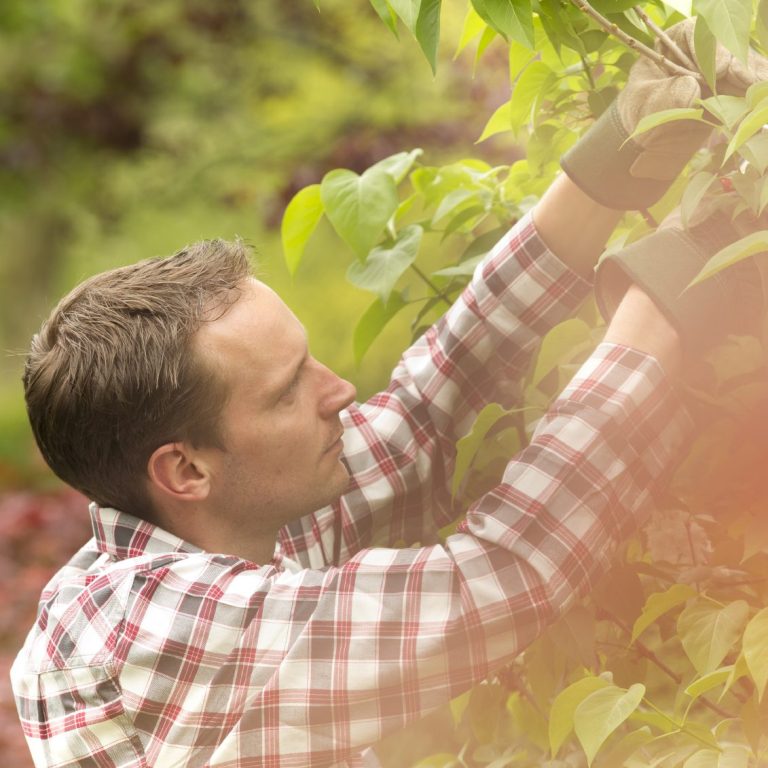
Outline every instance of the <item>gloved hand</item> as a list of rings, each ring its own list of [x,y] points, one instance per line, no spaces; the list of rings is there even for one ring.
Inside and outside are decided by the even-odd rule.
[[[627,84],[617,98],[578,142],[562,159],[562,166],[567,175],[589,196],[606,207],[623,210],[647,208],[660,198],[710,132],[708,125],[694,121],[678,121],[665,124],[628,140],[642,118],[659,111],[693,106],[704,94],[699,80],[691,76],[672,74],[646,57],[642,57],[632,66]],[[768,60],[750,51],[747,68],[719,43],[716,53],[716,81],[718,94],[742,95],[752,83],[768,79]],[[688,19],[669,28],[667,34],[698,68],[693,42],[695,19]],[[672,58],[657,40],[656,49]]]
[[[595,288],[598,305],[605,320],[611,319],[630,283],[634,283],[644,290],[679,333],[686,351],[696,354],[712,346],[729,334],[762,335],[766,301],[763,281],[768,253],[743,260],[688,288],[689,284],[718,251],[752,232],[768,227],[768,222],[742,213],[734,223],[729,213],[715,203],[701,205],[687,229],[674,213],[654,232],[621,250],[604,256],[597,266]]]

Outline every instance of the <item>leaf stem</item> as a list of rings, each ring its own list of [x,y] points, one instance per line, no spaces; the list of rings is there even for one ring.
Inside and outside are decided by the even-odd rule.
[[[621,41],[631,49],[654,61],[662,68],[674,74],[693,77],[703,85],[707,84],[700,73],[681,66],[673,61],[624,32],[616,23],[612,22],[600,13],[586,0],[570,0],[576,7],[595,21],[607,32]]]
[[[654,664],[672,680],[678,686],[682,684],[682,676],[675,672],[667,665],[646,645],[638,639],[634,640],[634,646],[638,654]],[[734,715],[722,709],[702,695],[698,700],[703,705],[720,716],[725,719],[733,718]],[[604,614],[625,633],[631,636],[631,630],[621,619],[613,614],[609,611],[603,609]],[[737,699],[741,700],[737,693],[733,692]]]
[[[679,723],[656,706],[645,696],[643,700],[647,706],[663,717],[671,723],[681,732],[693,738],[703,744],[707,747],[711,748],[711,744],[703,739],[695,732],[690,730],[686,727],[685,722]],[[719,714],[724,717],[732,718],[733,716],[720,710]]]
[[[438,287],[430,279],[421,269],[414,264],[410,264],[411,268],[419,277],[433,292],[437,296],[450,307],[455,303]]]
[[[580,56],[583,67],[583,71],[585,72],[589,82],[591,91],[596,91],[596,85],[591,68],[586,56],[582,54]]]

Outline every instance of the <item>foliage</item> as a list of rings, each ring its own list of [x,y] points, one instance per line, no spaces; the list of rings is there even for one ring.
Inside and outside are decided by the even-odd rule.
[[[661,507],[591,596],[562,617],[511,666],[410,730],[378,745],[387,766],[565,766],[696,768],[764,765],[768,760],[768,578],[768,525],[764,519],[768,490],[762,481],[768,406],[763,339],[732,337],[689,371],[690,403],[702,428]],[[360,360],[393,317],[406,315],[415,337],[453,301],[500,233],[530,209],[557,172],[559,157],[604,109],[620,89],[639,47],[652,45],[660,30],[691,14],[697,17],[695,43],[703,80],[713,85],[714,46],[717,40],[745,61],[749,44],[761,52],[768,43],[768,3],[748,0],[676,0],[636,3],[629,0],[470,0],[456,55],[473,53],[477,68],[494,47],[508,50],[510,96],[490,115],[480,140],[506,131],[524,147],[525,156],[509,165],[493,165],[473,157],[431,166],[421,150],[401,150],[359,173],[334,169],[290,201],[281,230],[289,269],[297,271],[317,224],[325,217],[351,256],[346,279],[375,296],[355,331],[355,354]],[[672,120],[705,121],[714,127],[714,139],[692,161],[678,184],[650,211],[625,217],[610,246],[615,248],[644,234],[678,205],[685,222],[705,200],[734,216],[760,217],[768,205],[768,133],[768,85],[759,83],[740,96],[712,92],[691,109],[652,115],[638,129],[638,133]],[[522,405],[511,412],[493,404],[481,413],[472,432],[459,443],[454,493],[466,503],[490,485],[507,458],[523,444],[544,408],[602,334],[592,306],[550,332],[521,385]],[[436,24],[424,25],[422,12],[434,18],[435,4],[409,0],[370,0],[377,13],[395,34],[404,26],[419,42],[431,65]],[[716,255],[697,279],[706,279],[722,268],[767,249],[763,231]]]
[[[254,245],[261,277],[279,291],[311,333],[314,354],[371,394],[381,384],[394,361],[369,355],[365,369],[358,372],[347,353],[354,318],[366,300],[363,292],[339,299],[334,272],[344,270],[328,227],[320,226],[313,243],[322,256],[302,266],[302,283],[294,284],[282,263],[277,227],[282,210],[297,189],[339,164],[359,172],[400,145],[430,143],[436,134],[445,152],[471,145],[476,133],[471,119],[504,83],[501,74],[473,87],[472,101],[465,98],[471,75],[471,65],[447,60],[443,49],[441,70],[434,79],[416,42],[380,36],[381,23],[366,3],[325,0],[321,12],[310,3],[183,0],[143,3],[132,0],[54,0],[38,5],[22,0],[0,2],[0,199],[0,464],[24,465],[21,479],[39,481],[40,471],[30,460],[30,440],[19,382],[23,356],[31,336],[57,299],[87,275],[153,255],[170,253],[198,238],[241,236]],[[442,27],[449,31],[461,25],[461,8],[443,11]],[[17,470],[7,482],[0,468],[0,487],[16,487]],[[333,318],[325,310],[329,302],[337,306]]]

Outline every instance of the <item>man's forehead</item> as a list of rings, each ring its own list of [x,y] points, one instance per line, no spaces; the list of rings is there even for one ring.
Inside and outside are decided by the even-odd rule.
[[[305,355],[307,346],[306,331],[298,319],[273,289],[255,278],[248,278],[242,285],[240,295],[224,314],[202,325],[195,338],[195,347],[203,357],[236,378],[242,372],[256,372],[266,383],[281,376],[283,370],[295,364],[295,360]]]

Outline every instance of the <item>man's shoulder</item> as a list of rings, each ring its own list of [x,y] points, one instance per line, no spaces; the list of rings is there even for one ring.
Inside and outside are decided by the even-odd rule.
[[[16,671],[34,675],[86,666],[121,667],[137,634],[173,635],[203,602],[216,603],[218,612],[239,611],[256,603],[268,590],[270,581],[264,569],[232,556],[179,552],[156,554],[116,561],[87,545],[57,572],[45,588],[39,602],[37,618],[16,661]]]

